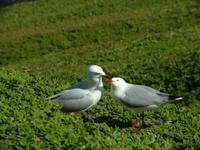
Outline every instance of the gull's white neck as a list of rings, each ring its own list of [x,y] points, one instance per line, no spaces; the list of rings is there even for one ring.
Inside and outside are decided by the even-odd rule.
[[[112,97],[118,100],[122,99],[125,95],[125,91],[127,87],[127,83],[123,83],[122,85],[118,86],[117,87],[112,85],[111,88]]]
[[[103,88],[103,86],[102,77],[100,76],[89,76],[87,79],[87,84],[89,88],[94,89],[99,88]]]

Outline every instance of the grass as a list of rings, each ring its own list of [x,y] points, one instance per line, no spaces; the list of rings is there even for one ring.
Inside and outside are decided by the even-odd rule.
[[[200,124],[199,120],[200,114],[199,108],[200,78],[200,11],[199,2],[194,0],[189,1],[185,0],[180,1],[138,0],[133,1],[123,0],[108,1],[104,0],[98,1],[85,1],[81,0],[69,1],[39,0],[35,1],[24,2],[0,8],[0,104],[1,109],[0,124],[0,149],[104,149],[200,149]],[[185,97],[184,101],[173,104],[168,104],[157,110],[145,112],[146,116],[146,122],[150,127],[139,130],[130,130],[128,126],[136,115],[135,111],[127,110],[113,100],[110,95],[109,86],[106,82],[104,95],[98,104],[83,114],[65,114],[60,111],[60,106],[46,100],[47,97],[79,81],[85,77],[85,68],[91,64],[97,64],[103,67],[107,73],[125,78],[129,82],[147,85],[160,90]]]

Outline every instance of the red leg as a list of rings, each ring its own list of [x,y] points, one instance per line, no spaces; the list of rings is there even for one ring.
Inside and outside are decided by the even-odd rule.
[[[136,128],[136,126],[142,119],[142,117],[140,116],[136,116],[134,123],[131,125],[131,128]]]

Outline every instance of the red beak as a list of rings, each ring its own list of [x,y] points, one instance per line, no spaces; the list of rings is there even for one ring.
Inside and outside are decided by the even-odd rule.
[[[112,76],[108,75],[105,75],[104,77],[107,82],[112,83]]]

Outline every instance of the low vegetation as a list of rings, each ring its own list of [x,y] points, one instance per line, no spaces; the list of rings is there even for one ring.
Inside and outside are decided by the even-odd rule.
[[[194,0],[188,1],[168,0],[164,1],[154,0],[139,0],[131,1],[125,0],[108,1],[104,0],[98,1],[84,0],[64,1],[66,0],[54,1],[37,0],[19,3],[8,6],[0,7],[0,106],[1,110],[0,121],[0,149],[200,149],[200,101],[200,22],[200,3]],[[122,77],[129,82],[148,85],[159,90],[184,97],[184,101],[166,104],[157,110],[145,112],[145,120],[148,127],[143,129],[129,129],[130,125],[137,113],[126,109],[111,98],[109,85],[105,83],[104,95],[98,104],[86,112],[82,113],[64,113],[60,111],[61,106],[48,100],[47,97],[79,81],[85,77],[85,70],[89,64],[101,65],[108,74]]]

